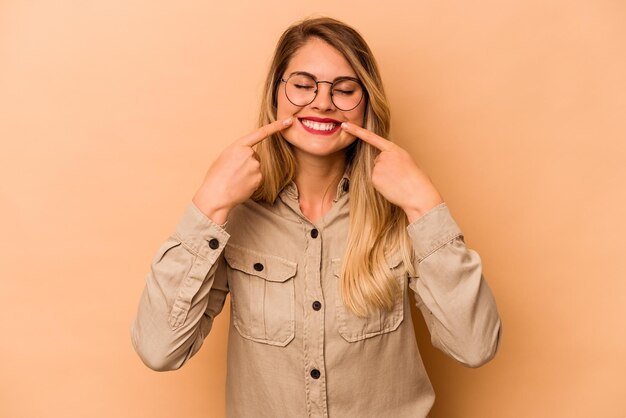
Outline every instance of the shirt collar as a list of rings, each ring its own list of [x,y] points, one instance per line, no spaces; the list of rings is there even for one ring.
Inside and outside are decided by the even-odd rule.
[[[349,192],[349,183],[350,181],[348,171],[348,167],[346,167],[342,177],[338,184],[334,201],[338,201],[341,196]],[[282,189],[278,196],[284,195],[292,199],[297,201],[299,197],[298,189],[294,181],[292,180]]]
[[[349,185],[350,181],[348,172],[348,168],[347,167],[337,187],[335,201],[339,200],[340,197],[344,194],[348,193],[349,189]]]

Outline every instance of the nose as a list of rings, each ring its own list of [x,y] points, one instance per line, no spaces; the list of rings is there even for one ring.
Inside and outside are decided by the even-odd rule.
[[[317,89],[318,89],[317,94],[314,100],[310,105],[315,109],[322,111],[335,110],[335,106],[332,100],[331,93],[332,83],[323,81],[319,81]],[[323,87],[322,84],[326,84]]]

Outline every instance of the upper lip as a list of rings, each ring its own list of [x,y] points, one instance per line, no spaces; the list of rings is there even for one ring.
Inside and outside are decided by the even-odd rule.
[[[325,123],[331,123],[340,124],[341,122],[337,120],[330,118],[322,118],[311,116],[304,116],[306,117],[302,117],[299,119],[304,119],[316,122]]]

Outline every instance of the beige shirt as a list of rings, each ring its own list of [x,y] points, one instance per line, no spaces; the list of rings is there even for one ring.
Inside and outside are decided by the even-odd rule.
[[[333,418],[426,417],[433,404],[435,395],[418,351],[409,303],[415,303],[425,317],[433,345],[466,366],[476,367],[490,360],[497,351],[501,325],[494,298],[483,276],[480,256],[464,244],[463,236],[444,202],[430,210],[406,228],[414,246],[417,277],[398,273],[403,291],[394,309],[367,319],[357,318],[342,305],[339,292],[339,275],[349,224],[349,178],[345,174],[338,186],[333,206],[314,224],[303,215],[299,207],[297,187],[293,181],[285,187],[273,205],[247,201],[232,210],[225,229],[214,223],[190,202],[173,235],[165,241],[154,256],[131,330],[132,344],[147,367],[161,371],[178,369],[198,351],[211,329],[213,320],[222,310],[227,293],[231,294],[227,365],[226,410],[228,417],[328,417]],[[389,268],[397,270],[402,261],[397,255],[387,258]]]

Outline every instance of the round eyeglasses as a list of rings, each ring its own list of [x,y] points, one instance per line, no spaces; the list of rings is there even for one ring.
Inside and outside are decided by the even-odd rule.
[[[341,77],[332,82],[328,81],[318,81],[311,74],[298,72],[292,74],[286,79],[279,80],[286,84],[285,93],[288,100],[293,104],[300,107],[306,106],[314,101],[319,90],[318,83],[325,83],[331,85],[330,92],[332,102],[339,110],[346,111],[354,110],[360,103],[364,95],[364,90],[361,83],[358,79],[350,77]]]

